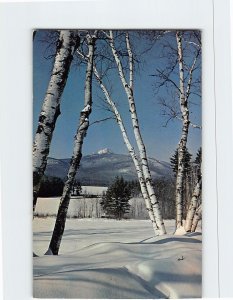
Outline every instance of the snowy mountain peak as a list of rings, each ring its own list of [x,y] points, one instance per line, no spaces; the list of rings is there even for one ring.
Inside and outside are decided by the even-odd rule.
[[[100,150],[96,153],[101,154],[112,154],[113,153],[110,149],[106,148]]]

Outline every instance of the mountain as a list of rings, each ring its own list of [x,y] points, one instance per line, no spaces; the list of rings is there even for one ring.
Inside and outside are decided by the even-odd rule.
[[[137,178],[136,172],[131,158],[129,155],[119,154],[112,153],[109,149],[104,149],[99,151],[95,154],[83,156],[76,178],[80,181],[82,185],[87,185],[106,186],[113,181],[116,176],[123,176],[125,180],[136,180]],[[47,168],[45,174],[49,176],[55,176],[64,179],[66,176],[69,166],[70,159],[62,159],[48,158]],[[152,178],[168,177],[172,176],[172,170],[169,163],[162,161],[157,160],[153,158],[149,158],[149,164]]]

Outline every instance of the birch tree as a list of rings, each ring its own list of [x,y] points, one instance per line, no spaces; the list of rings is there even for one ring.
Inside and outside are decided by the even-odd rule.
[[[197,227],[198,223],[202,216],[202,205],[200,205],[197,209],[194,216],[192,225],[191,230],[191,232],[195,232]]]
[[[191,192],[193,188],[191,185],[191,178],[193,174],[193,168],[191,162],[192,153],[191,155],[186,147],[185,153],[184,164],[184,186],[182,187],[182,191],[183,193],[182,198],[184,199],[183,204],[183,213],[185,216],[188,209],[190,197],[190,190]],[[170,159],[170,163],[175,176],[175,178],[177,178],[178,164],[178,149],[176,149],[174,154]]]
[[[142,169],[135,151],[130,141],[123,121],[121,115],[118,110],[116,105],[112,99],[110,94],[105,85],[102,79],[99,74],[98,70],[94,66],[94,73],[96,78],[99,83],[103,93],[105,95],[107,103],[108,103],[115,117],[117,123],[119,127],[125,144],[131,157],[133,162],[136,169],[137,174],[142,194],[143,197],[145,201],[146,208],[148,212],[150,220],[151,220],[155,235],[158,235],[158,227],[153,213],[153,209],[151,203],[148,193],[144,176],[143,175]]]
[[[187,144],[190,126],[194,128],[201,129],[201,126],[193,123],[190,119],[190,109],[191,101],[190,96],[198,98],[200,97],[200,88],[201,84],[200,79],[200,72],[195,72],[196,70],[200,70],[200,65],[201,43],[199,31],[171,31],[169,32],[164,32],[161,41],[162,46],[161,55],[165,57],[166,62],[162,69],[156,69],[156,73],[151,76],[156,76],[155,88],[158,93],[161,88],[166,88],[168,97],[166,98],[160,96],[160,103],[163,109],[162,113],[167,119],[165,126],[167,126],[170,120],[179,120],[181,123],[181,134],[178,145],[178,161],[176,181],[176,191],[175,195],[176,209],[176,228],[183,226],[185,195],[184,191],[185,181],[185,154],[187,150]],[[166,35],[169,35],[169,39],[166,41]],[[175,42],[170,38],[173,37]]]
[[[115,103],[112,98],[110,93],[103,81],[103,79],[106,75],[106,70],[102,70],[102,76],[95,65],[94,70],[95,77],[104,95],[109,108],[113,114],[116,121],[119,127],[125,144],[135,166],[142,195],[145,201],[146,208],[148,213],[156,236],[160,233],[153,213],[153,209],[150,200],[146,186],[146,183],[143,175],[142,168],[136,153],[129,139],[123,120],[119,111]],[[97,58],[100,57],[100,66],[103,67],[103,59],[107,57],[107,61],[111,64],[106,68],[112,69],[113,67],[111,60],[108,56],[108,52],[103,55],[103,53],[99,53],[95,55]],[[85,57],[81,51],[77,50],[78,55],[85,61]],[[106,46],[103,51],[106,51]],[[111,117],[106,119],[112,119]],[[102,121],[104,120],[99,120]]]
[[[128,101],[131,118],[134,134],[136,142],[139,152],[141,163],[143,176],[145,181],[147,190],[151,203],[156,222],[160,232],[160,234],[166,234],[166,230],[162,216],[160,206],[155,194],[153,186],[147,158],[146,149],[142,137],[140,130],[139,122],[137,114],[136,108],[133,91],[133,82],[134,80],[133,75],[134,65],[133,55],[130,43],[129,33],[126,32],[125,39],[128,56],[129,62],[129,82],[127,82],[123,67],[114,42],[114,38],[112,30],[110,30],[108,35],[110,47],[111,47],[113,56],[115,60],[117,67],[119,76],[126,94]]]
[[[197,208],[198,202],[201,192],[201,179],[200,177],[196,184],[191,200],[189,209],[188,210],[186,219],[185,224],[185,230],[186,232],[190,232],[192,227],[194,216]]]
[[[182,207],[184,202],[183,195],[183,189],[185,177],[185,154],[187,147],[187,142],[190,122],[188,100],[189,98],[192,81],[193,72],[199,52],[198,52],[189,71],[189,78],[187,84],[186,91],[185,88],[185,77],[184,72],[185,68],[184,61],[183,49],[182,40],[182,32],[178,31],[176,32],[177,50],[178,55],[179,77],[179,91],[180,105],[180,109],[182,116],[182,131],[181,136],[178,147],[178,166],[176,182],[176,229],[183,225],[183,211]]]
[[[96,37],[96,33],[92,35],[88,33],[86,37],[88,49],[85,84],[84,107],[80,114],[79,125],[75,136],[73,152],[68,172],[66,181],[64,187],[62,197],[61,197],[58,211],[55,225],[47,254],[57,255],[59,251],[60,245],[64,231],[67,214],[69,204],[73,185],[74,183],[77,170],[79,167],[82,156],[82,148],[83,142],[88,130],[89,124],[89,117],[91,113],[92,109],[92,88],[93,66],[94,53]]]
[[[52,72],[48,86],[39,118],[38,124],[33,147],[33,212],[34,212],[37,200],[37,197],[41,181],[45,171],[51,142],[57,118],[60,114],[60,103],[62,94],[65,87],[74,53],[79,45],[79,38],[77,32],[72,30],[61,30],[57,46],[55,59]]]
[[[182,211],[183,213],[183,190],[185,175],[185,156],[187,141],[189,126],[190,121],[189,120],[189,111],[185,94],[184,79],[184,68],[183,57],[182,38],[181,33],[177,30],[176,36],[178,52],[179,76],[179,80],[180,84],[179,88],[180,92],[180,107],[182,115],[182,133],[178,148],[178,165],[176,181],[176,207],[177,211],[176,218],[176,227],[178,228],[182,226],[183,216]]]

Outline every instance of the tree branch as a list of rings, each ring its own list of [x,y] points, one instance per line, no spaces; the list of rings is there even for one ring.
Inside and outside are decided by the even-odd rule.
[[[186,93],[186,101],[187,101],[190,95],[191,87],[193,76],[193,71],[195,70],[195,66],[197,61],[197,59],[200,53],[200,48],[197,52],[192,65],[189,71],[189,79],[187,84]]]
[[[194,128],[201,129],[202,129],[202,126],[194,124],[190,122],[190,126]]]
[[[128,53],[129,61],[129,87],[130,87],[132,91],[133,89],[133,56],[130,44],[129,35],[128,31],[127,33],[126,31],[126,44]]]
[[[110,38],[111,38],[110,42],[110,46],[118,68],[118,73],[119,71],[120,78],[125,89],[130,86],[127,84],[129,83],[127,83],[123,68],[122,64],[115,47],[114,43],[114,39],[112,30],[110,30],[109,33]]]
[[[99,120],[93,121],[95,122],[90,123],[89,127],[97,123],[99,123],[112,119],[110,120],[114,120],[117,118],[113,117],[106,117],[106,118]]]
[[[164,82],[168,82],[172,83],[179,92],[180,94],[180,89],[175,82],[171,79],[170,79],[168,75],[167,75],[163,72],[158,69],[155,70],[159,73],[159,76],[163,79],[165,80],[158,86],[160,87],[164,85],[166,83]],[[157,76],[155,75],[149,75],[152,76]]]

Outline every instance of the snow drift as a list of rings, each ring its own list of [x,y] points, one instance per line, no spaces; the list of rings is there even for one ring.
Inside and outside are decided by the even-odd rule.
[[[41,298],[169,298],[201,298],[201,232],[180,236],[167,235],[162,237],[153,237],[153,231],[149,221],[139,220],[120,221],[96,219],[68,219],[64,236],[59,256],[43,256],[47,250],[55,220],[54,218],[39,219],[34,218],[34,252],[40,257],[34,257],[34,297]],[[166,225],[171,234],[174,227],[174,221],[167,221]]]

